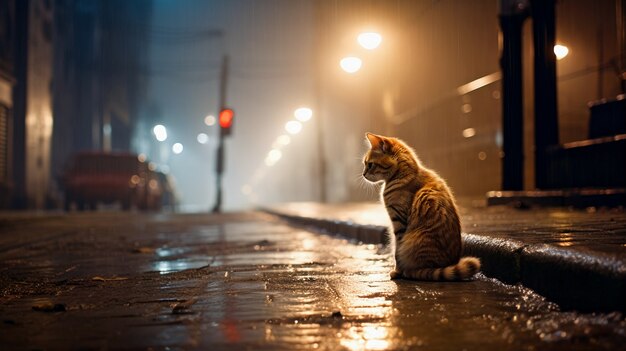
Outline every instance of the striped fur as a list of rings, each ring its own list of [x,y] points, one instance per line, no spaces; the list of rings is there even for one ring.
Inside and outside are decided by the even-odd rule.
[[[363,177],[371,182],[384,182],[381,197],[391,220],[395,241],[395,253],[396,269],[390,274],[392,278],[404,277],[419,280],[461,280],[468,279],[480,270],[480,260],[474,257],[460,257],[462,249],[460,220],[453,196],[445,181],[434,172],[422,166],[412,149],[399,139],[381,136],[368,133],[366,135],[371,147],[365,156]]]

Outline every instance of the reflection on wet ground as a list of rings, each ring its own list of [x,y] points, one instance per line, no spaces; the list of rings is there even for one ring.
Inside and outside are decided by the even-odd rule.
[[[583,251],[595,251],[625,262],[626,252],[626,211],[621,208],[589,208],[585,210],[562,208],[533,208],[518,210],[505,206],[477,206],[466,200],[459,200],[459,210],[464,232],[483,236],[517,240],[527,244],[549,244]],[[389,226],[389,218],[383,206],[377,203],[330,204],[307,203],[292,203],[287,205],[274,207],[281,212],[307,217],[333,219],[367,225]]]
[[[1,349],[63,349],[70,348],[103,349],[189,348],[194,349],[256,349],[385,350],[389,349],[548,350],[619,349],[626,341],[626,322],[621,314],[583,314],[559,312],[558,307],[523,287],[505,285],[480,275],[474,281],[461,283],[390,281],[387,275],[392,265],[385,248],[374,245],[358,245],[339,239],[292,228],[266,216],[252,213],[215,216],[153,216],[118,214],[94,214],[18,224],[0,231],[0,313],[4,322],[0,332]],[[18,246],[6,238],[10,235],[20,237]]]

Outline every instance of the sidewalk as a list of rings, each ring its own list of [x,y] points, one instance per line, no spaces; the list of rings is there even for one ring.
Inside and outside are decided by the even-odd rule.
[[[282,223],[277,217],[259,213],[190,214],[112,212],[82,212],[31,221],[21,220],[0,228],[0,314],[3,322],[0,331],[0,350],[466,350],[496,351],[507,350],[550,350],[554,351],[619,350],[626,342],[626,321],[621,313],[591,313],[564,312],[529,289],[504,284],[480,274],[468,282],[422,282],[389,279],[392,262],[386,249],[379,245],[351,243],[346,239],[315,233]]]
[[[468,204],[460,206],[465,254],[480,257],[483,265],[482,269],[485,274],[509,284],[521,283],[557,303],[564,309],[573,309],[583,311],[626,311],[626,212],[622,210],[598,210],[591,208],[586,211],[571,210],[562,208],[517,210],[506,206],[478,207]],[[270,208],[266,211],[295,223],[369,243],[386,243],[387,214],[382,205],[373,203],[358,203],[337,205],[310,203],[294,203]]]

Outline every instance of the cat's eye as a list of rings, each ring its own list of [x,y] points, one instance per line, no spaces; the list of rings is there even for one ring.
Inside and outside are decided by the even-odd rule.
[[[373,168],[374,164],[371,162],[367,162],[367,170],[371,170]]]

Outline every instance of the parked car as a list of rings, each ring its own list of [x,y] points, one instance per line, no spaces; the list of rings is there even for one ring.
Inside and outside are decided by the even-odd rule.
[[[156,174],[159,180],[160,185],[161,189],[161,204],[164,209],[169,211],[176,212],[178,205],[178,198],[175,186],[174,180],[168,175],[161,172],[157,172]]]
[[[160,210],[164,208],[171,211],[175,211],[176,203],[176,197],[174,188],[170,177],[160,171],[156,171],[154,167],[149,164],[146,180],[147,188],[145,194],[145,207],[148,209]]]
[[[156,173],[150,170],[147,163],[134,154],[130,153],[110,153],[94,151],[92,152],[81,152],[72,157],[63,178],[65,193],[65,209],[69,210],[74,203],[79,210],[87,208],[95,208],[98,203],[120,203],[123,209],[137,208],[142,209],[160,209],[161,203],[160,187],[157,176],[151,174]]]

